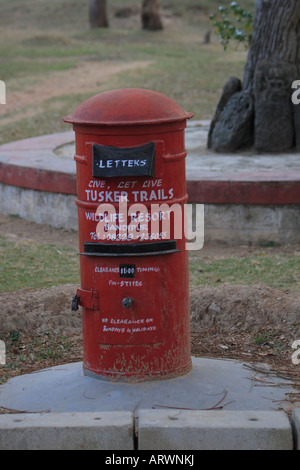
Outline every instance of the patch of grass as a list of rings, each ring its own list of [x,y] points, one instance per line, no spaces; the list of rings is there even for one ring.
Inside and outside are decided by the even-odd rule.
[[[9,241],[0,236],[0,255],[1,259],[0,274],[0,293],[12,291],[16,291],[20,289],[30,289],[42,287],[49,287],[61,284],[72,283],[77,283],[79,280],[79,263],[77,251],[67,246],[59,247],[53,244],[37,244],[32,242],[14,241]]]
[[[254,254],[253,256],[239,257],[235,257],[217,260],[209,260],[201,259],[194,255],[190,254],[190,281],[191,287],[204,286],[216,286],[220,284],[242,285],[261,284],[284,291],[288,291],[300,293],[300,253],[294,254],[277,253],[273,255],[269,253],[263,254]]]
[[[213,287],[221,284],[244,285],[262,284],[280,290],[300,293],[300,252],[285,253],[278,250],[272,254],[272,248],[263,249],[259,252],[242,256],[225,257],[221,259],[207,259],[191,252],[189,261],[190,287],[199,287],[204,286]],[[4,237],[0,237],[0,255],[1,259],[0,274],[0,293],[4,292],[43,287],[48,287],[68,283],[80,283],[79,266],[79,260],[77,250],[68,246],[59,246],[47,243],[39,244],[28,241],[10,241]]]
[[[273,339],[277,337],[279,333],[280,332],[274,331],[259,331],[254,338],[254,343],[259,346],[265,345],[270,343],[274,344],[274,343]]]
[[[261,354],[263,354],[265,350],[265,354],[272,354],[275,356],[283,358],[286,353],[290,356],[290,344],[286,344],[286,336],[282,335],[282,331],[276,330],[259,330],[253,338],[253,342],[256,348],[260,348]]]
[[[142,87],[156,90],[175,100],[185,109],[195,114],[195,119],[210,119],[214,113],[219,96],[220,90],[224,83],[224,77],[228,77],[234,75],[240,76],[244,67],[245,53],[240,53],[234,62],[228,63],[222,53],[217,49],[213,51],[208,49],[204,49],[200,52],[198,47],[190,47],[188,51],[186,47],[178,47],[174,46],[174,49],[170,47],[162,53],[156,55],[154,64],[142,70],[126,72],[115,78],[114,86],[119,87]],[[150,53],[147,58],[151,59]]]
[[[9,79],[20,82],[24,84],[24,80],[28,77],[33,77],[38,78],[39,76],[55,72],[56,71],[60,71],[72,69],[76,64],[74,60],[62,61],[56,61],[54,60],[50,62],[42,61],[33,61],[35,60],[28,60],[18,61],[16,60],[6,61],[1,68],[1,79],[5,81],[9,80]],[[13,87],[14,83],[11,83],[11,91],[16,87]],[[22,88],[19,83],[19,89]]]

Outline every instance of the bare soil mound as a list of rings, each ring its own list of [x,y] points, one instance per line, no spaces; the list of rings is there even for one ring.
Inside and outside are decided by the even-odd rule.
[[[225,286],[208,287],[191,290],[190,297],[191,327],[192,332],[201,332],[213,327],[222,332],[242,332],[255,333],[261,329],[268,329],[277,330],[284,334],[291,336],[300,336],[300,295],[288,293],[262,286]],[[13,330],[41,334],[50,331],[55,334],[76,335],[81,332],[81,319],[80,312],[71,312],[71,300],[78,286],[69,284],[55,287],[5,293],[0,295],[1,310],[0,323],[0,331],[7,332]]]
[[[213,288],[203,288],[192,291],[190,296],[191,310],[191,327],[193,331],[200,331],[215,326],[221,331],[227,331],[236,332],[241,331],[254,333],[263,328],[270,328],[281,331],[283,333],[293,333],[300,336],[300,296],[296,294],[287,293],[265,286],[225,286],[227,285]]]

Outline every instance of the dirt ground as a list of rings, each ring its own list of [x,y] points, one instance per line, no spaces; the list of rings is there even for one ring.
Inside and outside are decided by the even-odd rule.
[[[300,295],[273,289],[263,285],[245,286],[220,285],[216,287],[207,287],[191,290],[190,297],[192,355],[196,356],[235,359],[252,364],[254,372],[259,369],[261,363],[268,364],[271,372],[293,380],[300,390],[300,366],[293,363],[292,356],[295,352],[292,347],[293,342],[300,339]],[[22,332],[22,342],[10,352],[17,355],[25,351],[29,352],[34,338],[51,334],[51,342],[63,335],[71,339],[67,354],[63,357],[57,356],[29,364],[18,369],[8,368],[0,372],[8,377],[51,366],[63,362],[80,361],[82,352],[81,339],[81,319],[80,312],[70,312],[70,302],[78,286],[68,284],[50,288],[21,291],[1,294],[0,333],[5,335],[12,331]],[[17,218],[12,218],[2,214],[0,218],[0,235],[7,237],[52,243],[77,247],[77,233],[39,225]],[[200,255],[206,258],[218,259],[224,256],[243,256],[254,248],[242,247],[226,247],[206,246]],[[289,248],[275,248],[288,252]]]
[[[25,109],[33,103],[38,104],[50,98],[62,96],[68,93],[77,92],[79,88],[82,93],[94,91],[102,84],[118,73],[135,69],[143,69],[153,62],[149,61],[139,61],[127,63],[96,62],[87,60],[83,63],[79,63],[75,69],[56,72],[51,73],[51,76],[43,79],[32,90],[32,87],[21,91],[17,91],[10,93],[9,100],[5,107],[5,114],[13,112],[20,109]],[[33,109],[30,109],[23,113],[19,111],[18,119],[29,118],[37,112]],[[15,116],[1,119],[1,124],[6,125],[15,120]]]

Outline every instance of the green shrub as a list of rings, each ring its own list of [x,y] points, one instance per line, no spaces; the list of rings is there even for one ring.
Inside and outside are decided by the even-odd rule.
[[[253,16],[250,12],[239,6],[237,2],[231,2],[228,7],[220,6],[219,9],[219,16],[213,14],[209,17],[223,46],[225,51],[231,41],[235,41],[238,45],[243,44],[247,50],[251,44],[253,32],[253,25],[254,21]]]

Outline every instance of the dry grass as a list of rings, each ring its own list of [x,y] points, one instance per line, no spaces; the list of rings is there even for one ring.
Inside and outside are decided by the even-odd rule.
[[[184,108],[195,113],[195,119],[210,119],[214,113],[224,83],[232,74],[242,77],[246,56],[245,52],[232,50],[225,53],[213,34],[211,44],[204,44],[204,35],[210,27],[209,14],[217,9],[220,1],[201,2],[201,7],[197,6],[193,0],[165,2],[161,2],[164,31],[150,32],[141,30],[140,9],[141,0],[132,0],[128,3],[132,13],[126,17],[115,16],[117,11],[125,6],[122,0],[110,0],[109,5],[110,28],[89,29],[87,3],[76,0],[31,1],[13,0],[2,0],[0,24],[0,79],[6,81],[7,93],[7,104],[0,107],[1,143],[33,136],[69,130],[62,118],[73,111],[82,101],[93,95],[109,89],[128,87],[150,88],[173,98]]]

